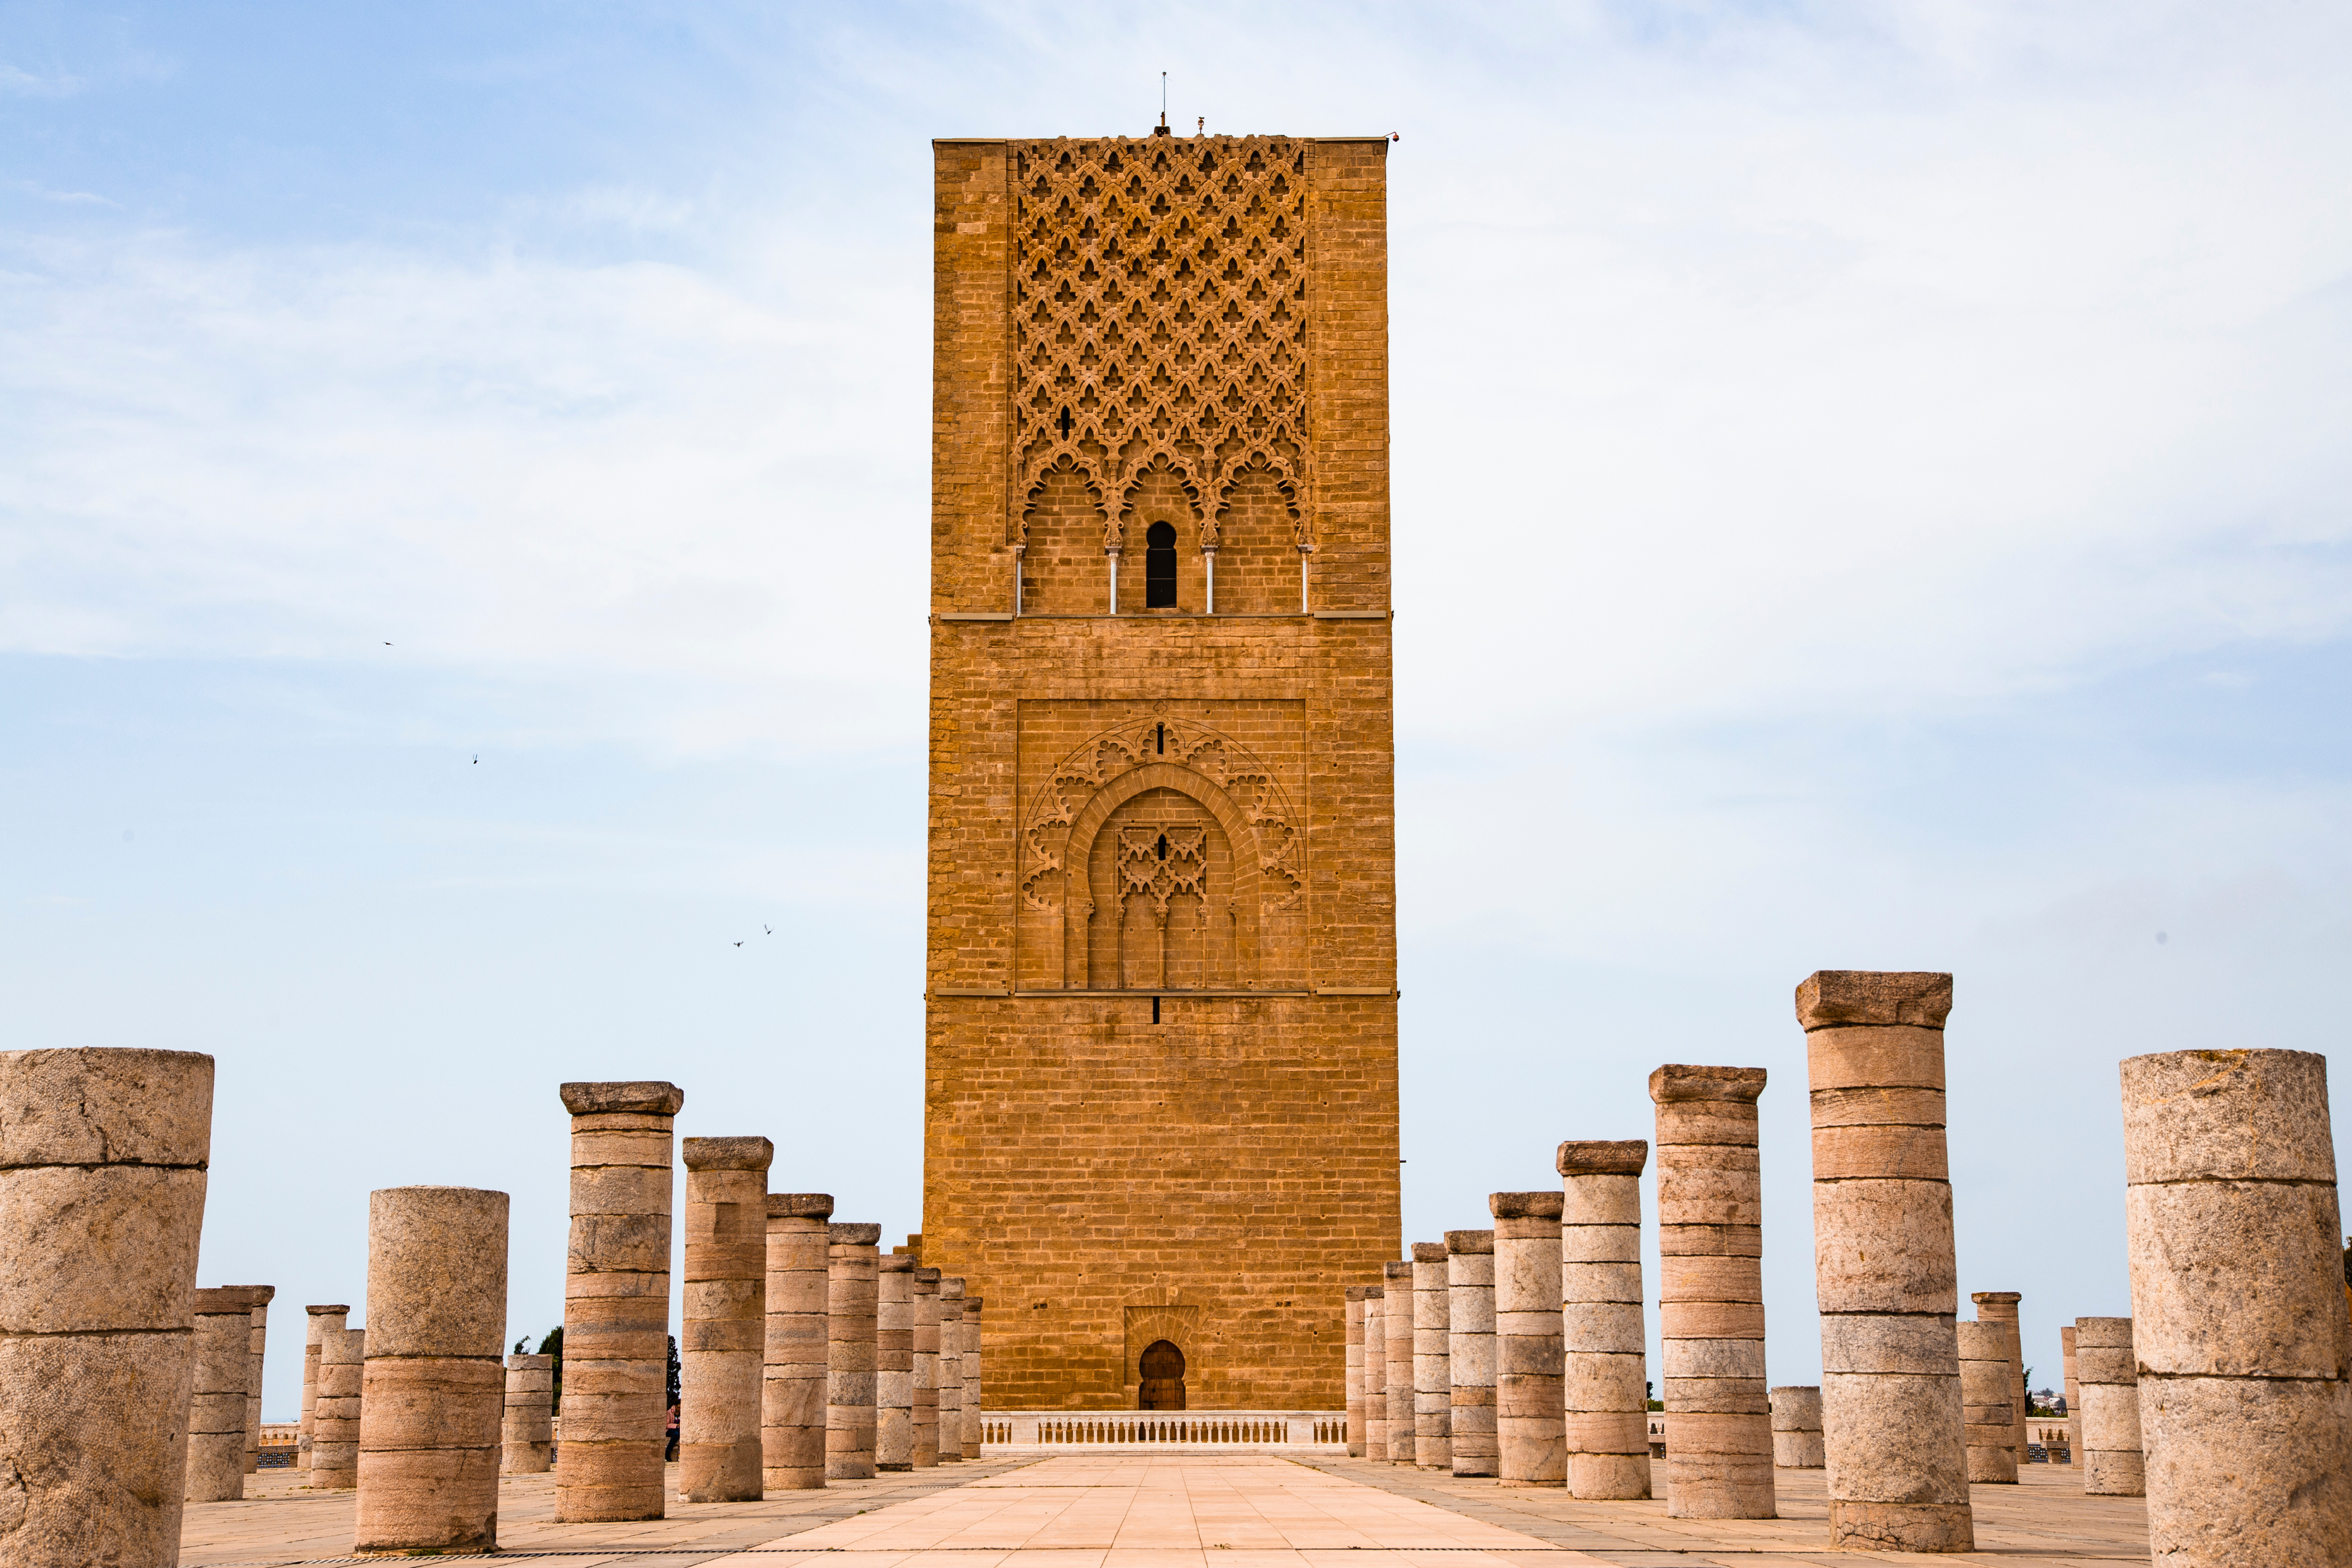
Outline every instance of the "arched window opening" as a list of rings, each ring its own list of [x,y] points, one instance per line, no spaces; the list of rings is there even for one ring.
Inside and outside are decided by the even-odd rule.
[[[1176,529],[1165,521],[1151,524],[1146,535],[1146,608],[1174,607],[1177,603]]]
[[[1186,1364],[1181,1350],[1165,1339],[1155,1341],[1140,1354],[1139,1368],[1139,1408],[1145,1410],[1181,1410],[1186,1408],[1184,1377]]]

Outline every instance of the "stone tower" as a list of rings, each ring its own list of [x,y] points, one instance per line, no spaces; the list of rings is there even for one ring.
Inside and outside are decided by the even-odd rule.
[[[1180,1397],[1190,1409],[1339,1408],[1343,1401],[1343,1291],[1399,1255],[1384,139],[1166,136],[937,142],[926,1154],[923,1256],[986,1296],[989,1407],[1132,1408]]]

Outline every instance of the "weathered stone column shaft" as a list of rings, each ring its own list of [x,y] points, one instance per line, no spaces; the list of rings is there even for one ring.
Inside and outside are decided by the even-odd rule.
[[[940,1330],[940,1270],[919,1263],[913,1271],[912,1437],[912,1465],[917,1469],[936,1467],[940,1459],[939,1437],[939,1389]]]
[[[1562,1177],[1562,1280],[1563,1371],[1568,1490],[1578,1499],[1622,1500],[1652,1496],[1651,1456],[1647,1432],[1647,1381],[1641,1250],[1642,1212],[1640,1177],[1647,1161],[1648,1145],[1643,1140],[1564,1142],[1556,1153],[1556,1166]]]
[[[1364,1286],[1345,1287],[1345,1406],[1347,1430],[1347,1451],[1351,1458],[1365,1456],[1364,1420]]]
[[[515,1354],[508,1356],[501,1435],[501,1474],[542,1474],[551,1468],[554,1355]]]
[[[939,1354],[936,1372],[940,1462],[961,1463],[964,1381],[962,1366],[966,1281],[961,1277],[943,1276],[939,1285]]]
[[[983,1416],[982,1394],[982,1339],[984,1299],[966,1293],[961,1329],[961,1376],[962,1458],[976,1461],[980,1457]]]
[[[242,1500],[244,1485],[242,1459],[246,1425],[247,1385],[250,1375],[250,1305],[241,1287],[223,1287],[195,1291],[194,1301],[194,1375],[187,1416],[185,1498],[191,1503]]]
[[[247,1427],[241,1463],[245,1474],[257,1474],[261,1422],[262,1393],[266,1354],[268,1308],[275,1294],[275,1286],[247,1286],[238,1288],[247,1295],[250,1307],[248,1350],[251,1363],[247,1379]]]
[[[878,1471],[898,1471],[912,1469],[913,1424],[914,1258],[894,1254],[877,1259],[877,1406],[876,1464]]]
[[[829,1364],[829,1219],[835,1202],[830,1194],[772,1194],[767,1200],[765,1328],[761,1416],[763,1490],[819,1490],[824,1485]]]
[[[1969,1476],[1971,1484],[2018,1482],[2018,1461],[2013,1443],[2008,1333],[2003,1323],[1979,1320],[1956,1324]]]
[[[763,1495],[762,1416],[766,1321],[767,1177],[774,1145],[764,1136],[688,1137],[681,1150],[687,1171],[682,1315],[679,1494],[690,1502],[758,1501]]]
[[[1387,1360],[1385,1314],[1385,1285],[1362,1287],[1365,1354],[1363,1375],[1365,1417],[1365,1458],[1374,1462],[1386,1462],[1389,1455],[1389,1409],[1386,1386]]]
[[[2060,1328],[2063,1397],[2066,1403],[2070,1464],[2079,1465],[2082,1438],[2081,1402],[2077,1374],[2077,1328],[2069,1323]]]
[[[1388,1461],[1394,1465],[1414,1464],[1416,1435],[1415,1390],[1413,1363],[1415,1293],[1412,1262],[1393,1261],[1383,1264],[1385,1309],[1382,1317],[1385,1353],[1384,1383],[1389,1409]]]
[[[2007,1337],[2011,1385],[2007,1401],[2012,1411],[2012,1432],[2010,1446],[2015,1465],[2023,1465],[2027,1458],[2028,1396],[2024,1384],[2020,1305],[2022,1293],[2011,1291],[1980,1291],[1970,1294],[1979,1321],[2000,1324]]]
[[[1768,1076],[1759,1068],[1667,1065],[1653,1072],[1660,1218],[1660,1299],[1668,1516],[1690,1519],[1760,1519],[1777,1517],[1761,1295],[1761,1206],[1757,1103]]]
[[[876,1379],[879,1225],[835,1222],[829,1227],[828,1343],[826,1473],[827,1480],[869,1479],[876,1475]]]
[[[561,1442],[556,1449],[556,1519],[561,1522],[612,1522],[664,1518],[674,1124],[683,1092],[667,1082],[566,1082],[562,1100],[572,1115],[571,1234],[567,1260]]]
[[[2272,1568],[2352,1563],[2352,1340],[2341,1262],[2343,1245],[2325,1056],[2284,1050],[2219,1050],[2145,1054],[2122,1062],[2126,1222],[2151,1554],[2168,1568],[2208,1568],[2259,1563]]]
[[[1414,1308],[1412,1346],[1415,1427],[1414,1462],[1417,1468],[1452,1473],[1448,1254],[1444,1243],[1413,1243],[1411,1248]]]
[[[1944,1022],[1951,1004],[1951,978],[1946,974],[1821,971],[1798,987],[1795,1010],[1806,1034],[1812,1135],[1815,1245],[1823,1359],[1822,1413],[1832,1548],[1943,1552],[1974,1549],[1956,1335],[1957,1273],[1945,1129]]]
[[[2133,1320],[2128,1318],[2082,1318],[2077,1322],[2077,1366],[2082,1405],[2081,1426],[2084,1490],[2088,1495],[2140,1496],[2146,1494],[2140,1403],[2133,1349]]]
[[[1447,1231],[1449,1379],[1452,1470],[1458,1477],[1494,1477],[1496,1471],[1494,1232],[1490,1230]]]
[[[364,1330],[345,1330],[322,1333],[319,1394],[314,1408],[314,1437],[309,1485],[316,1490],[350,1490],[357,1486],[357,1460],[362,1405],[365,1340]]]
[[[1494,1220],[1496,1395],[1499,1479],[1504,1485],[1564,1487],[1566,1473],[1560,1275],[1562,1195],[1557,1191],[1493,1193],[1488,1203]]]
[[[362,1385],[353,1551],[362,1552],[488,1552],[496,1548],[505,1375],[501,1352],[507,1317],[509,1197],[506,1193],[446,1186],[409,1186],[373,1191],[369,1201],[368,1334]]]
[[[329,1332],[340,1333],[344,1329],[350,1309],[348,1304],[317,1304],[306,1306],[307,1322],[301,1403],[298,1437],[297,1467],[306,1472],[310,1469],[315,1434],[315,1408],[319,1373],[324,1338]]]
[[[177,1564],[191,1465],[192,1396],[196,1365],[196,1270],[206,1186],[215,1061],[203,1053],[92,1048],[0,1051],[0,1219],[8,1239],[8,1266],[0,1270],[0,1446],[12,1479],[0,1495],[8,1520],[0,1558],[23,1568],[77,1568],[100,1563],[132,1568]]]
[[[1825,1464],[1822,1429],[1822,1390],[1816,1385],[1784,1385],[1770,1389],[1775,1467],[1779,1469],[1822,1469]]]

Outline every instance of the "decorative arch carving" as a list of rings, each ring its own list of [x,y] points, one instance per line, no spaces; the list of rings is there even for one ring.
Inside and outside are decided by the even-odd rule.
[[[1230,511],[1234,491],[1244,476],[1256,472],[1271,475],[1289,515],[1294,543],[1303,548],[1309,542],[1295,481],[1274,465],[1255,456],[1228,472],[1220,486],[1216,504],[1202,526],[1202,544],[1208,548],[1216,548],[1225,515]]]
[[[1256,462],[1279,473],[1295,508],[1308,482],[1307,144],[1286,137],[1019,141],[1011,146],[1014,188],[1013,344],[1009,431],[1013,538],[1025,538],[1025,501],[1040,476],[1065,461],[1082,466],[1119,505],[1109,511],[1106,540],[1116,547],[1134,477],[1157,462],[1184,476],[1204,544],[1214,542],[1214,505],[1240,467]]]
[[[1301,917],[1305,888],[1297,815],[1272,770],[1236,739],[1165,706],[1137,712],[1075,748],[1032,795],[1022,818],[1016,896],[1024,942],[1059,949],[1023,983],[1055,988],[1088,988],[1097,969],[1095,894],[1087,879],[1103,835],[1123,807],[1156,790],[1168,790],[1198,806],[1230,849],[1229,887],[1213,886],[1205,874],[1210,852],[1180,838],[1171,847],[1180,863],[1175,873],[1149,884],[1164,915],[1170,887],[1191,893],[1229,922],[1231,985],[1254,989],[1279,969]],[[1143,892],[1147,884],[1129,876],[1121,888]]]
[[[1026,543],[1030,519],[1034,514],[1049,480],[1055,476],[1073,476],[1084,485],[1097,510],[1104,516],[1106,549],[1118,546],[1123,517],[1114,517],[1105,506],[1103,487],[1092,470],[1076,457],[1066,453],[1037,473],[1027,486],[1020,505],[1015,542]]]

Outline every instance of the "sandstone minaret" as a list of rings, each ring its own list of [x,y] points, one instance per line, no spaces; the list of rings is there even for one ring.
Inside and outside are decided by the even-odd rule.
[[[925,1259],[990,1301],[988,1401],[1003,1407],[1135,1408],[1151,1354],[1155,1400],[1181,1397],[1191,1410],[1341,1406],[1345,1290],[1399,1252],[1387,378],[1385,138],[1165,135],[936,142]],[[1074,1192],[1150,1192],[1118,1224],[1036,1225]]]

